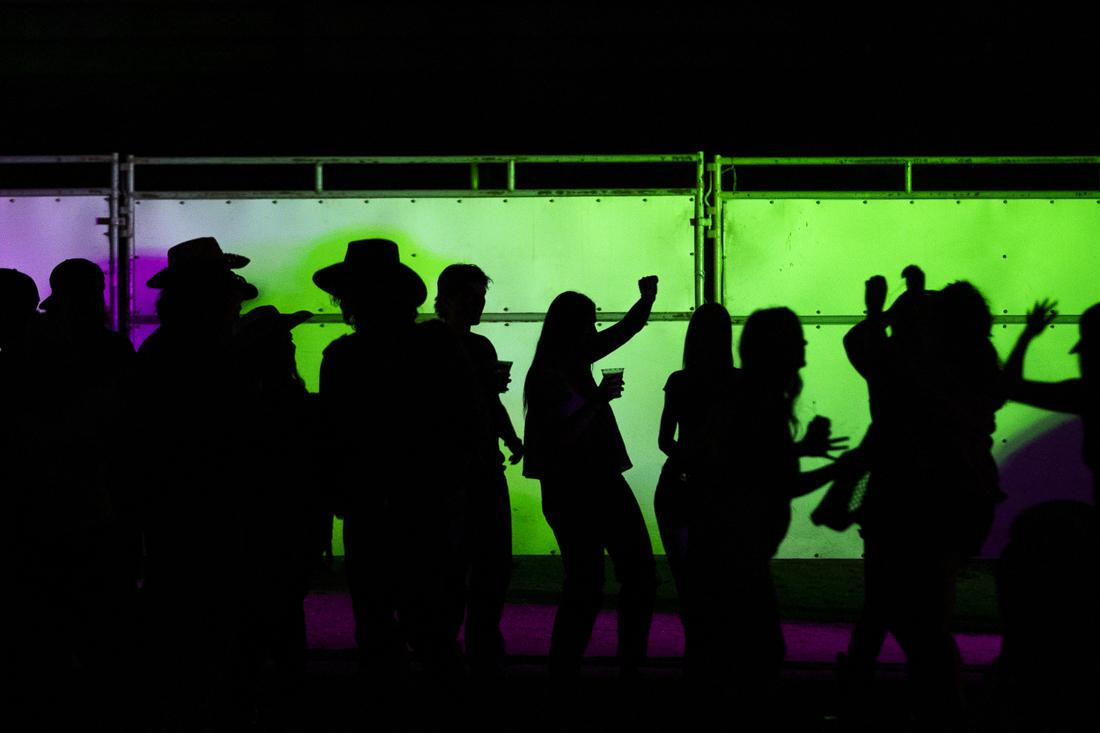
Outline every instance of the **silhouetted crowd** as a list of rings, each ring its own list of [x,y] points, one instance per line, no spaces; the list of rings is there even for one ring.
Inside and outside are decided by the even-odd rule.
[[[330,549],[333,516],[341,519],[361,678],[381,698],[417,677],[423,706],[444,706],[470,682],[493,688],[508,677],[501,620],[511,576],[512,527],[506,463],[541,483],[543,513],[558,545],[565,578],[552,630],[547,679],[552,702],[570,698],[603,601],[605,552],[616,570],[619,678],[630,685],[645,664],[658,580],[649,530],[625,474],[632,464],[611,404],[624,393],[622,369],[593,376],[593,366],[643,330],[659,292],[656,275],[639,279],[637,300],[621,320],[599,331],[595,302],[579,292],[563,292],[550,302],[523,389],[523,439],[500,401],[513,377],[488,338],[477,333],[491,280],[476,264],[451,264],[438,277],[434,320],[418,319],[428,288],[387,239],[348,242],[345,258],[314,273],[312,282],[336,302],[351,330],[324,349],[317,394],[309,393],[297,369],[292,331],[312,314],[242,306],[260,293],[240,272],[249,262],[204,236],[169,248],[167,266],[145,283],[158,292],[159,327],[137,348],[107,326],[103,271],[89,260],[69,259],[56,265],[44,301],[30,276],[0,268],[0,485],[4,493],[2,570],[8,592],[2,623],[5,702],[10,718],[32,721],[18,730],[49,729],[60,717],[59,680],[80,676],[87,719],[114,730],[248,730],[303,684],[306,668],[305,594]],[[877,274],[865,283],[866,317],[843,336],[846,355],[867,386],[872,424],[854,449],[819,415],[802,428],[796,416],[807,346],[798,316],[785,307],[755,310],[743,324],[735,367],[730,313],[716,302],[695,308],[686,330],[682,368],[667,377],[658,448],[667,456],[655,492],[655,516],[675,584],[685,636],[684,675],[692,694],[684,725],[709,727],[735,709],[740,720],[766,720],[775,703],[786,650],[770,565],[791,524],[791,500],[827,487],[811,519],[838,532],[857,524],[865,547],[865,605],[838,666],[841,722],[871,726],[875,665],[888,633],[908,657],[913,725],[919,730],[1069,730],[1097,718],[1097,543],[1093,505],[1068,501],[1040,503],[1017,518],[995,578],[1005,634],[987,702],[978,712],[965,700],[960,656],[951,629],[958,573],[986,540],[1002,493],[992,452],[996,412],[1009,400],[1082,417],[1085,463],[1095,471],[1100,460],[1100,304],[1080,317],[1080,377],[1053,384],[1023,378],[1026,348],[1054,321],[1056,304],[1043,300],[1032,309],[1014,350],[1003,365],[991,341],[992,315],[979,290],[964,280],[930,291],[920,268],[905,269],[906,290],[887,308],[887,279]],[[821,468],[803,471],[801,457],[828,458]]]

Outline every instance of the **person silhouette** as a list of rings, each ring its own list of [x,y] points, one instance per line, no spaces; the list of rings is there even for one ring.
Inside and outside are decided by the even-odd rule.
[[[30,518],[20,534],[28,552],[24,570],[36,591],[24,595],[43,602],[34,615],[51,630],[37,654],[44,659],[55,653],[56,670],[68,668],[76,661],[79,682],[72,687],[74,705],[85,704],[90,717],[108,723],[115,720],[126,691],[134,681],[130,676],[135,655],[136,574],[139,543],[123,462],[113,447],[127,425],[125,409],[134,368],[134,350],[128,338],[108,329],[104,275],[98,264],[76,257],[59,263],[50,274],[51,293],[39,306],[42,311],[27,341],[30,370],[23,385],[33,403],[24,458],[36,471],[34,490],[26,496]]]
[[[938,291],[922,292],[906,316],[890,326],[902,338],[888,338],[881,306],[885,299],[885,280],[878,275],[867,282],[868,318],[851,329],[844,339],[849,358],[868,382],[873,404],[873,449],[870,455],[870,478],[860,514],[865,545],[865,603],[893,634],[905,651],[913,685],[915,713],[924,726],[956,726],[965,712],[959,654],[950,626],[957,575],[965,560],[979,550],[991,526],[995,506],[1002,496],[991,451],[996,412],[1004,402],[1005,387],[997,354],[990,340],[992,317],[981,293],[969,282],[957,281]]]
[[[275,306],[263,305],[242,314],[235,338],[235,349],[248,382],[243,402],[246,410],[257,418],[255,428],[241,436],[240,449],[250,482],[244,502],[250,508],[245,521],[242,564],[247,567],[244,622],[247,673],[262,716],[278,719],[297,712],[292,705],[305,675],[306,629],[304,602],[316,556],[321,552],[314,529],[323,507],[322,497],[312,487],[320,435],[317,405],[298,372],[292,330],[313,316],[308,310],[282,314]]]
[[[715,419],[713,412],[716,406],[727,404],[741,377],[740,371],[734,366],[732,351],[732,323],[728,311],[719,303],[705,303],[695,310],[689,322],[684,345],[683,368],[670,375],[665,386],[665,400],[659,428],[658,445],[667,458],[662,468],[654,498],[655,513],[679,599],[681,619],[685,630],[685,659],[691,656],[689,565],[689,529],[691,518],[699,513],[697,492],[693,488],[692,477],[707,440],[706,431]],[[803,438],[795,444],[798,455],[827,456],[831,451],[845,448],[847,438],[832,436],[827,420],[819,417],[812,421]]]
[[[1060,731],[1085,730],[1100,722],[1100,708],[1095,693],[1100,680],[1095,659],[1100,650],[1100,630],[1095,622],[1100,611],[1100,588],[1097,581],[1100,558],[1095,507],[1080,501],[1058,500],[1041,502],[1020,513],[1012,523],[1009,541],[997,562],[995,576],[997,601],[1003,629],[1001,652],[994,662],[990,695],[983,722],[988,730],[1031,731]]]
[[[421,277],[400,261],[396,243],[381,238],[349,242],[344,260],[314,272],[313,282],[335,299],[354,332],[334,340],[324,351],[319,382],[324,421],[336,437],[341,462],[329,478],[344,523],[345,569],[352,601],[361,671],[377,691],[408,678],[411,669],[407,651],[411,648],[431,683],[448,686],[461,676],[463,666],[455,612],[462,604],[465,565],[461,553],[465,500],[478,448],[484,445],[471,420],[477,388],[457,338],[446,326],[416,325],[417,311],[428,295]],[[426,446],[422,437],[424,423],[438,426],[439,438]],[[383,695],[379,705],[392,706],[395,702]]]
[[[484,448],[486,472],[469,487],[466,531],[469,572],[465,630],[466,657],[472,673],[483,678],[498,678],[504,673],[505,641],[499,629],[511,574],[512,554],[511,513],[507,481],[504,475],[504,456],[498,447],[502,440],[508,449],[512,466],[520,462],[523,455],[523,446],[500,399],[511,378],[498,361],[496,350],[489,339],[470,330],[481,322],[489,278],[477,265],[455,264],[444,268],[437,281],[436,313],[458,336],[478,378],[481,402],[490,426],[485,432],[488,439]]]
[[[551,636],[548,671],[555,686],[575,681],[602,602],[605,548],[612,559],[620,586],[618,614],[618,658],[621,676],[635,677],[646,656],[656,588],[655,564],[648,532],[636,499],[621,473],[632,466],[609,403],[622,395],[622,377],[605,376],[598,386],[591,373],[592,364],[620,348],[645,326],[658,290],[656,275],[639,280],[640,297],[621,320],[600,332],[596,328],[596,306],[590,298],[570,290],[557,296],[548,309],[524,387],[526,413],[524,475],[540,480],[543,512],[555,536],[565,570],[564,585]]]
[[[662,467],[654,497],[654,509],[659,531],[679,600],[679,610],[685,636],[685,658],[690,658],[691,640],[691,601],[687,568],[689,548],[689,526],[695,500],[691,467],[698,459],[696,454],[701,448],[702,434],[709,422],[711,407],[723,400],[736,382],[738,371],[734,366],[732,351],[732,324],[728,311],[718,302],[700,305],[691,316],[685,337],[682,369],[670,374],[664,388],[665,400],[659,423],[658,446],[667,457]]]
[[[826,454],[847,439],[832,437],[826,422],[819,420],[808,445],[795,442],[795,405],[802,388],[801,369],[806,366],[804,336],[799,318],[786,307],[757,310],[746,319],[739,344],[741,369],[733,388],[724,393],[711,411],[694,472],[697,498],[690,522],[689,576],[691,585],[692,652],[685,669],[703,696],[699,710],[705,717],[734,698],[742,713],[751,717],[763,714],[772,702],[786,649],[769,565],[788,529],[791,517],[791,500],[810,493],[835,478],[848,460],[844,457],[819,469],[802,472],[798,457],[806,451]]]
[[[218,721],[242,725],[254,715],[245,677],[242,626],[245,587],[227,569],[227,561],[243,555],[243,528],[248,511],[243,487],[250,485],[247,467],[236,452],[242,430],[254,417],[241,408],[250,384],[234,344],[242,303],[258,296],[257,288],[234,271],[249,264],[248,257],[224,252],[215,237],[202,237],[179,243],[168,249],[167,266],[148,279],[147,286],[159,291],[156,307],[161,324],[138,348],[138,380],[145,428],[137,437],[137,456],[144,492],[142,505],[145,557],[142,593],[148,614],[150,664],[164,724],[199,727]]]
[[[1024,329],[1004,365],[1008,394],[1011,400],[1043,409],[1079,415],[1082,419],[1084,437],[1082,450],[1084,462],[1093,473],[1093,505],[1100,496],[1100,478],[1097,474],[1100,467],[1100,390],[1097,386],[1100,382],[1100,356],[1098,352],[1100,325],[1100,303],[1091,306],[1080,316],[1080,339],[1070,351],[1078,356],[1081,377],[1054,383],[1028,380],[1023,377],[1026,354],[1031,342],[1049,327],[1057,315],[1055,301],[1044,300],[1037,303],[1028,314]]]

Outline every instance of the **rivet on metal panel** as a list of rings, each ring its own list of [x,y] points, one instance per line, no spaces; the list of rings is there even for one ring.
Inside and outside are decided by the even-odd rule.
[[[1048,203],[1054,204],[1055,202],[1054,200],[1050,200],[1050,202]]]
[[[232,201],[231,200],[227,200],[224,202],[228,205],[231,205],[232,203]]]
[[[462,199],[458,199],[457,198],[456,203],[460,204],[464,201]]]
[[[55,202],[59,202],[58,203],[61,201],[61,198],[59,197],[57,198],[55,198]]]
[[[1003,254],[1002,257],[1002,259],[1007,259],[1007,254]]]
[[[820,204],[821,202],[820,200],[816,200],[815,203],[816,204]]]
[[[278,203],[278,201],[276,200],[272,200],[271,202],[273,205]]]
[[[595,201],[596,202],[598,203],[602,201],[601,200],[600,198],[596,198]]]
[[[956,199],[955,203],[958,205],[961,204],[961,200],[960,199]]]
[[[410,199],[410,203],[416,203],[416,199]]]
[[[319,204],[323,204],[324,202],[324,200],[323,199],[319,199],[318,202]]]
[[[552,198],[551,198],[547,200],[550,203],[554,203],[554,199]]]
[[[1004,202],[1002,203],[1007,204],[1008,202],[1008,200],[1006,199],[1002,201]],[[1099,201],[1098,203],[1100,203]]]
[[[509,199],[505,198],[503,200],[502,198],[502,203],[507,203]]]
[[[774,200],[769,200],[769,204],[774,204]]]
[[[369,204],[370,202],[370,200],[364,200],[363,203],[365,204]]]
[[[501,310],[504,312],[508,312],[509,309],[506,307],[505,307]]]
[[[863,204],[867,204],[868,202],[867,200],[863,200],[862,202]]]
[[[910,205],[915,203],[913,199],[909,200]]]
[[[14,198],[10,198],[9,201],[11,203],[15,203],[15,199]],[[1098,203],[1100,203],[1099,201]]]
[[[641,199],[643,203],[648,201],[648,199],[644,197]]]
[[[179,201],[179,205],[185,205],[185,202],[183,201]]]

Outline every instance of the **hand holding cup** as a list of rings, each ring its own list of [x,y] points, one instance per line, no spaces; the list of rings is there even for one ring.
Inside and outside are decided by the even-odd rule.
[[[615,399],[621,396],[623,391],[623,368],[606,368],[602,370],[603,378],[599,386],[600,391],[608,401]]]

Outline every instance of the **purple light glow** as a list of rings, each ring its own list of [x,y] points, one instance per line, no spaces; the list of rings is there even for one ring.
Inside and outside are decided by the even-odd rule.
[[[308,646],[312,649],[334,650],[355,648],[350,596],[345,593],[310,593],[305,600]],[[787,647],[787,662],[836,664],[837,653],[846,650],[851,629],[851,624],[786,621],[783,626]],[[517,656],[546,656],[549,650],[550,636],[556,610],[554,606],[527,604],[510,604],[505,607],[502,628],[509,654]],[[649,653],[652,658],[675,658],[683,655],[683,634],[678,615],[660,611],[655,614],[650,634]],[[991,665],[1000,652],[1001,638],[999,634],[957,633],[956,638],[964,665],[982,667]],[[599,614],[586,654],[590,657],[614,657],[617,650],[615,611],[605,610]],[[904,664],[905,658],[893,637],[888,637],[879,659],[885,664]]]

